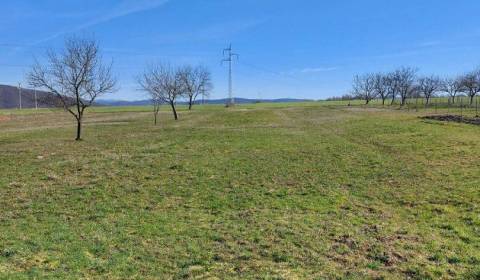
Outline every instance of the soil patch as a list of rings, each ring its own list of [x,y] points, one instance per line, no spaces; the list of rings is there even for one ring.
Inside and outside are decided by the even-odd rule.
[[[9,121],[11,118],[8,116],[4,116],[0,115],[0,122],[5,121]]]
[[[453,122],[471,124],[476,125],[480,125],[480,118],[476,117],[476,118],[467,117],[455,115],[436,115],[434,116],[428,116],[422,117],[422,119],[435,120],[440,121]]]

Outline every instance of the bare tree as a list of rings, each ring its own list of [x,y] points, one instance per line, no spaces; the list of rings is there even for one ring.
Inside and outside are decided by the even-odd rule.
[[[167,64],[156,64],[148,67],[141,76],[137,79],[139,84],[142,89],[150,94],[156,100],[157,104],[165,103],[170,105],[175,120],[178,120],[178,116],[176,108],[177,99],[182,96],[185,90],[180,76],[180,71]],[[155,117],[158,113],[158,109],[155,114]]]
[[[387,97],[391,97],[391,105],[393,105],[398,94],[398,79],[396,79],[396,77],[395,72],[391,72],[386,75],[384,80],[387,91]]]
[[[164,98],[163,100],[162,95],[159,90],[153,90],[154,88],[151,90],[147,90],[145,86],[143,86],[144,80],[141,79],[143,78],[138,78],[138,83],[142,86],[141,90],[143,90],[147,92],[150,97],[150,100],[153,107],[154,123],[154,125],[157,125],[158,121],[158,117],[161,105],[164,103]]]
[[[480,70],[476,70],[466,74],[460,79],[461,81],[461,85],[462,91],[466,93],[470,98],[470,106],[471,104],[472,106],[474,97],[480,92]]]
[[[30,85],[36,88],[42,88],[54,94],[55,98],[50,99],[50,105],[62,107],[67,111],[74,116],[77,122],[77,129],[76,140],[81,140],[81,135],[82,123],[85,109],[93,105],[96,98],[102,95],[116,90],[116,80],[112,75],[112,64],[104,65],[102,61],[102,57],[99,51],[99,45],[95,40],[72,37],[65,40],[65,47],[62,52],[48,51],[46,56],[47,64],[41,65],[38,60],[26,77]]]
[[[390,89],[389,81],[388,76],[385,75],[381,73],[378,73],[373,76],[374,82],[374,88],[375,94],[376,96],[381,98],[382,100],[382,105],[385,105],[385,100],[388,98]]]
[[[208,95],[212,88],[211,75],[208,69],[202,66],[193,67],[189,66],[185,66],[179,70],[179,76],[183,85],[185,95],[188,99],[189,109],[190,111],[197,97],[201,94]]]
[[[436,76],[430,76],[428,77],[423,77],[419,78],[417,84],[417,88],[418,92],[424,96],[426,100],[426,105],[430,104],[429,103],[431,98],[434,97],[437,92],[441,90],[442,86],[442,82],[440,78]]]
[[[462,92],[462,83],[460,79],[458,78],[455,79],[451,78],[447,78],[443,80],[442,84],[442,88],[441,90],[449,95],[452,99],[452,104],[456,103],[455,102],[455,99],[458,93]]]
[[[401,106],[404,106],[406,102],[406,99],[414,94],[416,90],[415,83],[417,69],[409,67],[401,67],[395,71],[392,75],[395,84],[396,90],[400,96],[401,100]]]
[[[370,74],[365,74],[367,75],[359,76],[355,76],[353,82],[353,95],[357,98],[365,100],[365,104],[369,104],[370,101],[376,98],[375,83],[375,79],[374,75]]]

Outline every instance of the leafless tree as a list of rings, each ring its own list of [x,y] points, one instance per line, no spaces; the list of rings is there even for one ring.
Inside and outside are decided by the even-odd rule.
[[[384,79],[385,86],[387,90],[387,97],[391,97],[391,105],[393,105],[398,94],[398,80],[396,79],[395,72],[392,72],[385,75],[385,81]]]
[[[176,108],[177,99],[185,92],[184,86],[181,79],[179,70],[167,64],[160,63],[151,65],[147,68],[141,76],[137,79],[141,89],[149,93],[158,105],[162,103],[170,104],[175,120],[178,120],[178,116]],[[158,113],[158,108],[155,114],[155,117]]]
[[[401,67],[395,71],[392,75],[395,84],[396,90],[400,96],[401,100],[401,106],[405,105],[407,98],[415,94],[416,89],[415,84],[417,69],[409,67]]]
[[[189,110],[191,110],[194,103],[197,97],[201,94],[208,95],[212,88],[211,75],[208,69],[202,66],[193,67],[189,66],[183,66],[179,71],[179,76],[183,85],[184,93],[185,96],[188,100]]]
[[[424,96],[426,100],[426,105],[430,104],[429,103],[431,98],[435,96],[435,94],[441,90],[442,86],[442,82],[440,78],[436,76],[430,76],[428,77],[422,77],[418,79],[417,84],[417,89],[420,94]]]
[[[462,76],[460,80],[461,81],[461,85],[462,91],[466,93],[470,98],[470,106],[471,104],[472,106],[474,97],[480,92],[480,70],[475,70]]]
[[[77,122],[77,129],[76,140],[81,140],[81,135],[82,123],[85,109],[93,105],[96,98],[104,94],[116,91],[116,80],[112,74],[112,64],[106,65],[103,63],[98,44],[95,40],[75,37],[71,37],[65,41],[65,49],[59,53],[52,50],[48,51],[46,55],[46,64],[42,65],[38,60],[27,75],[27,79],[32,87],[44,89],[54,94],[55,97],[48,101],[51,105],[63,107],[67,111],[74,116]]]
[[[452,100],[452,104],[454,104],[455,103],[455,99],[458,93],[462,92],[462,83],[460,79],[459,78],[453,79],[455,78],[447,78],[442,81],[442,88],[441,90],[446,93],[450,96]]]
[[[153,107],[154,123],[154,125],[157,125],[158,121],[158,117],[160,110],[161,106],[164,102],[164,100],[161,93],[160,94],[160,90],[155,90],[154,86],[153,88],[152,86],[151,90],[147,90],[145,86],[142,84],[146,81],[143,80],[143,76],[139,77],[141,78],[137,78],[138,82],[141,86],[141,90],[142,90],[146,91],[150,98],[150,101]]]
[[[382,105],[385,105],[385,101],[388,97],[390,88],[389,83],[388,76],[381,73],[378,73],[373,76],[374,82],[374,88],[375,94],[376,96],[381,98],[382,100]]]
[[[366,104],[369,104],[370,101],[376,98],[375,83],[375,76],[371,74],[365,74],[367,75],[359,76],[355,76],[353,82],[353,89],[352,94],[357,98],[365,100]]]

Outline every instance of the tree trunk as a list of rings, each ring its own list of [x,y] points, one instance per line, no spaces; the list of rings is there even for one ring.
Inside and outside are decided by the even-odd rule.
[[[385,102],[386,98],[384,97],[382,97],[382,106],[386,105],[385,104]]]
[[[470,105],[473,105],[473,100],[475,95],[470,95]]]
[[[177,112],[175,106],[176,105],[172,102],[170,103],[174,116],[175,120],[178,120],[178,117]]]
[[[429,96],[426,96],[426,106],[430,105],[429,104],[430,98]]]
[[[191,110],[193,105],[193,98],[191,95],[189,98],[189,105],[188,109]]]
[[[393,95],[392,98],[391,105],[393,105],[395,100],[395,95]]]
[[[75,140],[78,141],[82,140],[81,139],[81,130],[82,122],[81,118],[78,118],[77,121],[77,135]]]
[[[157,104],[152,105],[155,107],[153,107],[154,111],[153,109],[154,117],[154,125],[157,125],[158,116],[160,108],[160,106],[161,105]]]

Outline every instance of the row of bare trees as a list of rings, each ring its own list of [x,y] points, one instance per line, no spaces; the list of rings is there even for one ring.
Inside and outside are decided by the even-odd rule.
[[[179,98],[186,98],[188,103],[188,109],[191,110],[196,100],[199,95],[208,95],[212,89],[211,74],[205,67],[201,66],[192,67],[190,65],[178,67],[174,67],[168,64],[159,63],[151,65],[146,69],[142,75],[137,78],[138,83],[142,89],[150,95],[154,110],[154,123],[157,124],[157,119],[161,104],[168,104],[171,108],[175,120],[178,120],[178,115],[176,105]]]
[[[73,37],[66,39],[63,51],[48,51],[43,62],[37,61],[27,75],[27,79],[31,87],[45,90],[51,93],[42,102],[51,106],[61,107],[75,118],[77,125],[76,141],[81,139],[82,127],[85,109],[95,104],[96,99],[105,94],[117,91],[117,81],[112,73],[113,63],[104,63],[97,40],[92,39]],[[186,98],[190,110],[199,94],[208,95],[212,88],[211,73],[204,67],[200,66],[194,67],[190,66],[174,67],[162,63],[147,67],[143,74],[139,76],[137,80],[142,90],[146,91],[151,98],[154,109],[155,125],[156,123],[161,104],[167,104],[171,107],[175,120],[179,119],[176,106],[178,98]]]
[[[426,76],[421,76],[417,75],[417,69],[410,67],[402,67],[390,73],[371,73],[354,77],[353,84],[352,97],[364,100],[368,104],[375,99],[380,99],[384,106],[389,99],[392,105],[398,99],[401,106],[405,105],[407,98],[424,98],[427,106],[433,97],[442,96],[448,96],[453,104],[460,94],[468,95],[471,105],[476,95],[480,93],[480,69],[465,74],[454,78],[448,78],[442,79],[436,75]]]

